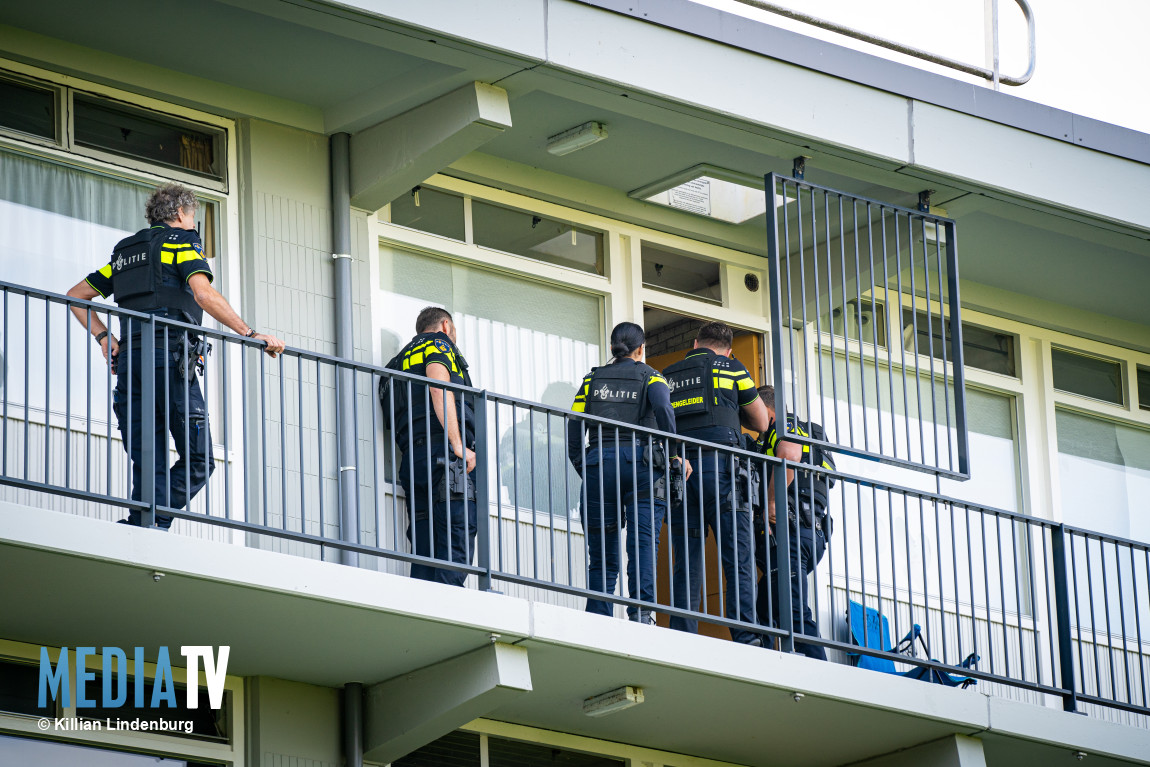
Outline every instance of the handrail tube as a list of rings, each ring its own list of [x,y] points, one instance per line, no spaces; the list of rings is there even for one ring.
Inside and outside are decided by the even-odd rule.
[[[1003,75],[995,70],[969,64],[839,24],[762,0],[735,0],[742,4],[891,50],[991,81],[1018,87],[1028,82],[1033,76],[1036,66],[1035,24],[1033,12],[1027,0],[1015,0],[1023,14],[1027,24],[1028,50],[1028,63],[1026,71],[1019,77]]]

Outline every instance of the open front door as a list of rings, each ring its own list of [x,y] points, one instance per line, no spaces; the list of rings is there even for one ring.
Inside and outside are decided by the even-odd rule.
[[[723,602],[721,570],[715,538],[709,532],[705,547],[705,596],[706,612],[720,616]],[[746,366],[757,386],[763,383],[763,358],[764,340],[761,334],[736,330],[736,335],[733,342],[733,356]],[[657,575],[657,591],[659,602],[670,603],[670,586],[671,556],[666,525],[660,535],[659,551],[663,554],[658,558]],[[669,350],[663,345],[654,347],[658,354],[648,356],[645,362],[660,371],[683,359],[693,347],[689,341],[684,345]],[[698,633],[730,640],[730,634],[726,627],[700,622]],[[660,613],[657,617],[657,624],[664,627],[670,626],[668,617]],[[698,321],[681,316],[678,320],[697,325]],[[649,337],[657,337],[649,325],[647,329]],[[660,311],[659,316],[668,314]]]

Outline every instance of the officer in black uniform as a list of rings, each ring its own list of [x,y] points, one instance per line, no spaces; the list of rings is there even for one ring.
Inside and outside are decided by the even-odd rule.
[[[567,422],[568,458],[584,481],[582,511],[588,551],[588,589],[612,594],[620,569],[620,527],[627,529],[628,596],[651,605],[655,603],[655,573],[659,539],[667,507],[667,445],[660,439],[618,427],[572,418]],[[572,405],[572,411],[673,433],[676,425],[667,383],[657,371],[642,362],[645,339],[641,326],[626,321],[613,328],[610,341],[612,362],[593,369],[584,379]],[[588,599],[585,611],[610,616],[613,606],[605,600]],[[629,619],[654,624],[653,610],[628,606]],[[671,462],[682,462],[676,455]]]
[[[394,433],[403,456],[398,478],[408,500],[409,514],[407,536],[416,555],[462,564],[472,563],[477,519],[474,489],[475,449],[474,431],[475,417],[472,401],[452,391],[398,379],[392,382],[390,399],[381,394],[385,413],[394,406]],[[433,380],[472,386],[467,363],[457,346],[457,330],[449,311],[433,306],[424,308],[416,318],[416,335],[390,362],[388,366]],[[463,587],[467,573],[416,562],[411,565],[411,577]]]
[[[674,606],[698,611],[704,576],[704,543],[707,527],[715,532],[725,583],[725,618],[755,622],[753,538],[751,512],[735,502],[734,469],[731,457],[717,451],[687,446],[687,456],[695,460],[695,473],[687,484],[684,505],[672,512],[671,542],[674,561],[673,582]],[[767,411],[758,395],[752,378],[742,363],[732,357],[733,330],[723,323],[711,322],[700,328],[693,350],[682,360],[663,371],[672,392],[672,402],[679,434],[723,446],[741,447],[741,423],[758,432],[768,427]],[[672,616],[670,628],[697,633],[697,620]],[[756,645],[762,640],[751,631],[731,629],[733,641]]]
[[[141,500],[143,471],[155,473],[155,500],[157,507],[184,508],[206,483],[214,468],[206,407],[198,381],[195,362],[202,354],[183,347],[185,336],[190,347],[202,338],[175,328],[157,329],[155,359],[143,360],[140,321],[122,318],[120,340],[114,336],[94,312],[72,305],[73,315],[92,333],[118,376],[112,404],[126,451],[130,449],[132,468],[132,500]],[[67,291],[69,297],[86,300],[113,295],[119,307],[200,326],[205,311],[235,332],[265,342],[265,351],[273,358],[284,349],[284,343],[274,336],[256,333],[211,285],[213,276],[193,221],[198,204],[192,191],[173,183],[158,187],[146,201],[145,214],[150,226],[116,244],[110,262]],[[142,445],[143,365],[156,367],[155,407],[157,431],[154,437],[155,466],[141,466]],[[164,430],[165,419],[179,456],[175,464],[168,466],[169,433]],[[156,513],[156,528],[168,530],[172,516]],[[142,514],[134,508],[125,523],[140,526]]]
[[[809,604],[808,577],[823,557],[831,529],[831,519],[827,511],[829,491],[835,480],[815,472],[787,469],[788,514],[790,525],[791,598],[793,626],[796,633],[819,637],[818,626]],[[836,469],[831,454],[820,447],[780,439],[777,429],[774,386],[766,385],[758,390],[770,413],[770,425],[755,443],[755,448],[766,455],[785,458],[789,462],[816,465],[831,470]],[[763,538],[769,538],[770,568],[766,566],[765,558],[759,562],[763,571],[758,588],[758,613],[760,622],[767,625],[767,593],[771,595],[770,618],[778,626],[777,549],[773,533],[776,516],[774,492],[768,491],[767,527],[761,526],[761,518],[756,521],[756,535],[762,548]],[[800,421],[789,412],[786,416],[786,433],[821,440],[827,439],[823,428],[817,423]],[[823,647],[795,641],[795,651],[819,660],[827,660]],[[774,473],[768,465],[768,487]]]

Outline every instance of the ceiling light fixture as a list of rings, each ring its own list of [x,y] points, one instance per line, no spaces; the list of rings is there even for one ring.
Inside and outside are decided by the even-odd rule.
[[[583,711],[586,715],[594,717],[605,716],[643,703],[645,699],[642,688],[629,686],[624,686],[611,691],[600,694],[584,700],[583,705]]]
[[[607,138],[608,134],[604,124],[596,121],[591,121],[549,137],[546,146],[548,152],[556,156],[563,156],[584,148]]]

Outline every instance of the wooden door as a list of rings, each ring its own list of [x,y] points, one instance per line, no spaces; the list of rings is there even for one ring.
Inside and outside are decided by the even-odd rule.
[[[706,613],[720,616],[723,611],[722,577],[716,541],[712,533],[708,532],[705,547],[705,595]],[[762,381],[762,336],[754,333],[746,333],[735,336],[732,346],[732,356],[744,363],[758,387]],[[670,570],[671,556],[665,524],[660,536],[657,572],[657,593],[660,603],[670,604]],[[684,358],[691,348],[687,348],[647,358],[646,363],[660,371]],[[726,627],[700,621],[698,633],[730,640],[730,634]],[[669,618],[661,613],[657,615],[657,625],[669,627]]]

